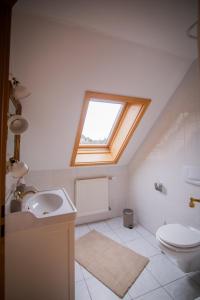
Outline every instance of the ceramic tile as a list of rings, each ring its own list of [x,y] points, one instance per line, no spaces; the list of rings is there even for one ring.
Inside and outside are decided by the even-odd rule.
[[[120,228],[112,230],[117,234],[117,235],[120,239],[121,241],[126,242],[130,242],[128,241],[134,240],[138,238],[141,238],[141,236],[134,228],[132,229],[127,228],[123,227],[125,228]]]
[[[121,217],[116,217],[118,218],[114,218],[107,221],[106,222],[111,228],[112,229],[116,229],[122,227],[123,227],[123,218]]]
[[[135,229],[142,235],[142,237],[146,239],[151,245],[158,249],[160,249],[159,246],[158,241],[156,239],[155,235],[153,234],[142,226],[140,225],[136,225]]]
[[[113,240],[119,243],[121,243],[121,241],[119,237],[118,238],[117,234],[112,231],[108,231],[101,233]]]
[[[122,299],[120,298],[115,294],[108,288],[95,278],[90,279],[86,280],[86,283],[89,289],[90,295],[91,293],[92,300],[118,300]],[[128,293],[127,293],[123,299],[124,300],[129,300],[131,299]]]
[[[185,277],[175,281],[164,287],[167,291],[174,299],[179,300],[193,300],[199,296],[200,296],[200,286],[195,283],[192,279],[188,277]]]
[[[200,272],[192,273],[188,276],[187,276],[170,261],[164,254],[160,254],[159,248],[155,246],[156,245],[155,237],[140,225],[131,229],[124,228],[122,224],[122,218],[116,218],[103,222],[93,223],[88,225],[83,225],[76,227],[76,236],[81,236],[93,229],[99,231],[106,236],[124,245],[145,256],[150,257],[150,262],[145,270],[143,271],[124,298],[124,300],[162,300],[181,300],[188,300],[196,298],[200,295],[200,276]],[[76,264],[76,300],[86,300],[90,299],[95,300],[119,300],[120,298],[98,280],[84,268],[77,263]],[[160,285],[164,285],[161,289]]]
[[[161,251],[163,255],[165,255],[166,258],[173,264],[177,267],[179,268],[177,264],[176,258],[170,256],[166,253],[165,253],[162,251]]]
[[[144,239],[142,238],[138,238],[140,239],[137,239],[127,243],[127,247],[129,247],[131,249],[144,256],[149,257],[156,255],[161,253],[162,252],[158,249],[154,247]]]
[[[171,298],[169,294],[162,288],[159,288],[155,290],[136,299],[139,300],[170,300],[174,298]],[[134,297],[133,299],[135,299]]]
[[[75,229],[75,238],[77,239],[86,234],[90,231],[89,227],[86,225],[79,225],[81,226],[76,226]]]
[[[160,254],[162,255],[157,255],[151,258],[151,259],[148,265],[147,264],[147,269],[150,270],[153,275],[161,284],[162,285],[164,285],[173,281],[184,276],[185,274],[177,267],[164,256],[166,255]]]
[[[193,280],[200,286],[200,271],[198,272],[194,272],[189,274],[189,277]]]
[[[90,230],[96,229],[95,230],[103,233],[104,232],[111,231],[110,227],[105,223],[107,222],[99,222],[95,223],[90,223],[88,226]]]
[[[158,242],[156,239],[157,238],[153,235],[148,235],[150,236],[146,236],[145,239],[146,240],[154,247],[158,249],[160,249]]]
[[[139,224],[138,224],[133,228],[137,229],[135,230],[139,232],[137,233],[139,233],[144,237],[152,236],[153,234],[147,230],[142,226]]]
[[[143,271],[139,276],[138,278],[129,290],[129,292],[130,296],[134,298],[140,296],[157,288],[161,286],[160,285],[154,278],[149,271],[145,270],[143,270]]]
[[[91,297],[90,297],[88,289],[86,285],[85,281],[79,281],[81,282],[76,282],[75,287],[75,300],[91,300]]]
[[[81,268],[81,267],[76,261],[75,263],[75,279],[76,283],[78,281],[80,281],[84,279],[83,274]]]
[[[94,276],[83,267],[81,266],[82,273],[85,280],[86,279],[93,278]]]

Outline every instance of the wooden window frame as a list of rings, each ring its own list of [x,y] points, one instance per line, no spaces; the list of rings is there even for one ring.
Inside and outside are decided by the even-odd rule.
[[[79,123],[72,155],[71,160],[71,166],[88,166],[106,164],[116,164],[121,156],[129,141],[142,118],[147,108],[151,101],[151,99],[142,98],[125,96],[106,93],[90,91],[86,91],[85,94],[82,109]],[[80,144],[80,140],[86,116],[89,103],[93,99],[104,102],[117,103],[122,103],[123,107],[116,121],[110,137],[109,138],[108,144],[104,145],[87,144],[87,145]],[[138,109],[138,113],[134,117],[132,124],[130,120],[133,115],[134,114],[130,112],[133,107]],[[123,136],[123,130],[126,133]],[[125,126],[129,123],[129,125]]]

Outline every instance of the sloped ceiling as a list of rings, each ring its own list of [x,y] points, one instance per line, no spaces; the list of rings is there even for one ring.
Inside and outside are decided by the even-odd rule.
[[[129,41],[141,44],[145,46],[162,50],[186,58],[193,58],[196,54],[195,43],[189,42],[185,32],[197,19],[197,0],[132,0],[71,0],[42,0],[19,0],[15,9],[23,10],[38,15],[51,18],[65,24],[71,23],[90,29]]]
[[[149,1],[141,0],[136,1],[128,0],[93,1],[89,0],[82,1],[24,0],[19,0],[14,10],[13,15],[11,42],[11,59],[10,70],[31,90],[32,95],[22,102],[24,115],[29,119],[30,125],[29,130],[22,136],[22,158],[28,163],[32,170],[45,169],[63,169],[69,166],[72,151],[81,110],[82,101],[85,90],[90,90],[134,96],[152,98],[152,103],[140,125],[119,162],[120,165],[128,164],[150,129],[181,81],[197,54],[196,41],[188,38],[185,31],[197,18],[197,1],[185,1],[177,0],[171,1],[153,0]]]

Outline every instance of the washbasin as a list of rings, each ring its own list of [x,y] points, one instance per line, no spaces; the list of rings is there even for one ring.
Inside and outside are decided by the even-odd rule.
[[[35,193],[34,195],[28,197],[24,202],[23,212],[24,211],[26,211],[32,213],[35,217],[40,218],[48,217],[53,216],[76,212],[76,210],[72,203],[69,199],[69,197],[64,189],[57,189],[55,190],[43,191]]]
[[[28,201],[27,205],[27,209],[33,212],[38,215],[39,214],[44,214],[42,215],[48,214],[56,210],[61,206],[63,202],[62,198],[58,195],[51,193],[47,192],[49,193],[41,193],[37,195],[37,194]]]

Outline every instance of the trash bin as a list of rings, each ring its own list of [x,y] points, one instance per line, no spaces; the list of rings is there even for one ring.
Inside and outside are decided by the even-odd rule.
[[[131,209],[124,209],[123,212],[123,223],[124,227],[126,227],[132,229],[134,225],[133,218],[133,210]]]

